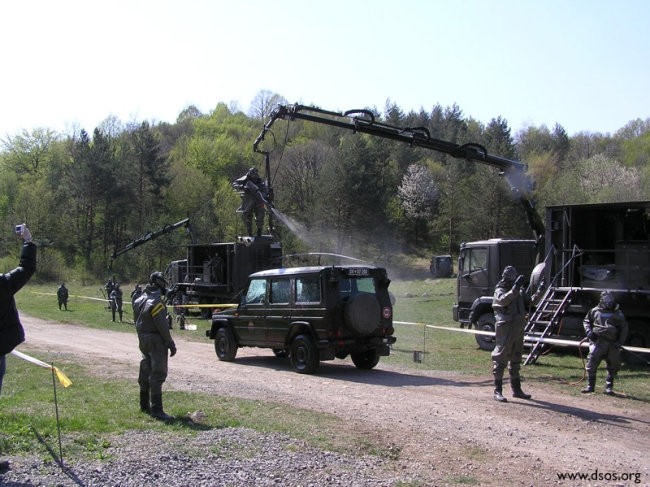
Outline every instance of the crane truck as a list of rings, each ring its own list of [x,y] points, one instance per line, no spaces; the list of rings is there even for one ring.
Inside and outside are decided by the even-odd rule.
[[[589,308],[595,304],[602,288],[613,289],[632,327],[628,342],[642,347],[650,345],[650,235],[649,231],[650,203],[644,202],[574,206],[567,205],[547,208],[545,221],[540,217],[529,194],[532,186],[527,177],[525,163],[489,154],[484,147],[477,143],[458,144],[433,138],[426,127],[400,127],[377,121],[373,112],[364,109],[336,112],[298,104],[276,106],[253,145],[254,151],[265,154],[268,162],[268,152],[259,148],[276,120],[303,120],[376,136],[443,153],[455,158],[482,163],[497,168],[522,206],[533,235],[531,239],[492,239],[460,244],[457,280],[457,299],[453,309],[453,319],[465,326],[489,333],[475,335],[481,349],[493,350],[494,315],[492,308],[492,295],[505,265],[514,265],[528,280],[527,285],[540,290],[540,300],[531,312],[526,326],[531,348],[526,363],[534,362],[543,347],[543,339],[554,336],[580,338],[585,336],[579,324]],[[610,275],[618,276],[610,281],[604,277]],[[588,264],[586,258],[594,259],[595,264]]]

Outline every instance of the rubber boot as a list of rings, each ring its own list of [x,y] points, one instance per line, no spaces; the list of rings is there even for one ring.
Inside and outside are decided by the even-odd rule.
[[[501,402],[507,402],[507,399],[503,396],[502,391],[502,385],[503,381],[499,379],[495,379],[494,382],[495,389],[494,390],[494,394],[493,396],[496,401]]]
[[[151,413],[151,409],[149,391],[147,390],[141,389],[140,392],[140,408],[141,412],[149,414]]]
[[[588,377],[588,382],[586,386],[581,390],[581,393],[593,393],[595,390],[596,375],[591,375],[589,376]]]
[[[174,417],[166,414],[163,409],[162,394],[155,394],[151,396],[151,416],[155,418],[164,421],[174,420]]]
[[[521,379],[519,378],[511,378],[511,386],[513,393],[513,397],[523,399],[527,399],[525,400],[531,399],[532,395],[524,393],[522,389],[521,388]]]
[[[604,393],[608,395],[613,395],[615,394],[613,390],[614,383],[614,379],[613,376],[609,375],[606,377],[605,389]]]

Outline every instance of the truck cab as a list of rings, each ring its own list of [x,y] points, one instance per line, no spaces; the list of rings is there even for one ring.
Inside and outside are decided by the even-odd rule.
[[[458,262],[457,287],[457,301],[453,308],[453,319],[459,322],[462,327],[473,328],[480,330],[493,332],[495,321],[492,306],[494,290],[501,277],[501,273],[506,266],[511,265],[515,267],[519,273],[529,279],[535,264],[537,249],[535,240],[505,239],[490,239],[461,244]],[[492,350],[494,346],[494,337],[476,334],[475,337],[480,348],[484,350]]]

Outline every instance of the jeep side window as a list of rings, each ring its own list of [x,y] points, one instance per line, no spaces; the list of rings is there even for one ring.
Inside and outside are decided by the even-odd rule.
[[[271,289],[269,303],[272,304],[277,304],[281,303],[284,304],[289,303],[290,297],[290,280],[287,278],[280,279],[271,279]]]
[[[250,281],[247,292],[242,304],[256,304],[263,303],[266,293],[266,279],[254,279]]]
[[[318,276],[307,276],[296,278],[296,302],[301,303],[305,303],[309,302],[312,303],[321,301],[320,285],[320,280]]]

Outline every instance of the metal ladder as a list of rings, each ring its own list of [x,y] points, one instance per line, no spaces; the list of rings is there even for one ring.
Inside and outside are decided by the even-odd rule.
[[[551,286],[547,290],[529,319],[525,327],[525,335],[543,338],[549,336],[554,329],[559,323],[560,318],[571,301],[572,288],[556,288]],[[543,348],[543,342],[535,341],[524,361],[524,365],[533,364],[537,359],[541,353]]]

